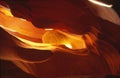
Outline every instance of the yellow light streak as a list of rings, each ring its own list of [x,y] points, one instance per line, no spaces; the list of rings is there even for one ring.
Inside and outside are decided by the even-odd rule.
[[[14,36],[19,40],[21,41],[17,41],[17,44],[22,47],[25,48],[31,49],[44,50],[53,50],[57,48],[57,46],[55,45],[44,43],[35,42],[22,38],[21,38],[17,36]]]
[[[0,27],[7,31],[16,32],[18,32],[14,30],[6,27],[2,25],[0,25]]]
[[[112,6],[113,5],[109,5],[99,1],[95,0],[87,0],[95,4],[102,6],[111,8]]]
[[[0,11],[6,15],[9,16],[13,17],[13,16],[9,8],[3,7],[5,6],[0,5]]]
[[[50,31],[55,29],[52,28],[46,28],[43,30],[47,30]]]
[[[72,49],[72,45],[70,44],[65,44],[66,47],[70,49]]]
[[[51,44],[46,44],[35,42],[25,39],[21,38],[16,36],[16,38],[25,43],[26,44],[33,46],[51,46]]]

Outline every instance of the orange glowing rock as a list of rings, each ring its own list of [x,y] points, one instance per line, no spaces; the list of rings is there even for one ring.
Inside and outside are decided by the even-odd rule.
[[[7,12],[11,13],[10,12],[10,11],[5,8],[3,6],[2,10],[4,10],[5,9],[6,11],[3,11],[1,11],[0,16],[1,18],[0,19],[1,23],[0,21],[0,27],[7,31],[10,34],[15,37],[19,40],[21,41],[17,42],[19,46],[26,48],[31,48],[41,50],[52,50],[58,48],[59,45],[63,45],[70,49],[79,49],[86,48],[85,42],[84,41],[80,35],[76,35],[71,33],[67,33],[56,29],[50,28],[46,28],[44,29],[35,27],[31,22],[24,19],[12,16],[7,15],[6,12],[7,10]],[[38,38],[39,40],[39,41],[37,40]]]

